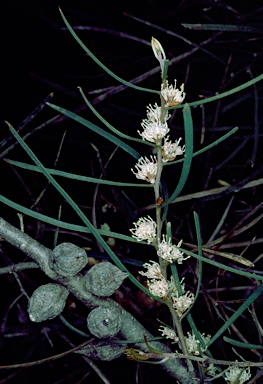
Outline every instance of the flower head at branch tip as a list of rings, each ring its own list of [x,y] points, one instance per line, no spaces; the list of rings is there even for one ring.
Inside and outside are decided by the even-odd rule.
[[[164,336],[168,339],[169,339],[173,340],[172,344],[175,343],[176,343],[180,340],[179,339],[176,333],[172,328],[165,326],[161,325],[158,330],[162,333],[162,336]]]
[[[168,238],[164,235],[163,234],[163,239],[161,243],[159,243],[157,251],[157,255],[168,262],[169,263],[177,262],[178,264],[182,264],[183,260],[185,260],[189,258],[189,256],[185,257],[184,256],[183,252],[182,252],[177,248],[181,246],[182,242],[182,239],[177,246],[171,244],[171,239],[166,239]]]
[[[147,270],[146,272],[138,272],[142,275],[145,276],[149,279],[157,279],[155,280],[161,279],[159,280],[163,279],[163,276],[161,272],[160,266],[158,263],[151,260],[149,261],[153,264],[145,263],[144,262],[143,267],[148,269]]]
[[[161,107],[160,108],[156,102],[153,107],[150,103],[146,108],[147,112],[147,120],[153,122],[159,122],[161,119],[162,117],[163,122],[164,122],[168,121],[171,116],[166,109],[163,116],[161,116],[162,112]]]
[[[156,230],[157,226],[155,221],[149,216],[145,217],[143,217],[139,219],[135,224],[134,222],[135,228],[129,229],[132,233],[132,237],[136,238],[138,242],[139,241],[147,241],[149,245],[151,243],[155,240],[156,236]]]
[[[153,50],[153,52],[156,58],[159,62],[162,61],[164,61],[166,58],[166,56],[163,48],[159,41],[153,37],[152,37],[151,41],[151,45]]]
[[[147,108],[147,119],[143,119],[141,125],[143,127],[143,131],[142,132],[138,131],[138,132],[143,139],[144,140],[155,143],[159,143],[165,136],[169,131],[168,125],[167,125],[166,121],[169,119],[170,115],[168,115],[167,110],[164,115],[163,120],[163,122],[161,122],[161,108],[155,103],[154,108],[151,104]]]
[[[206,367],[204,364],[204,372],[206,376],[210,376],[211,378],[215,376],[217,373],[218,368],[213,365],[215,364],[211,363]]]
[[[185,151],[185,146],[179,146],[179,144],[182,138],[180,138],[173,143],[171,142],[173,141],[169,141],[169,136],[168,136],[164,139],[164,143],[162,147],[162,154],[163,162],[167,162],[175,160],[178,155],[182,155]]]
[[[156,296],[162,298],[166,296],[167,296],[168,290],[168,284],[164,277],[163,278],[159,280],[154,279],[150,280],[147,280],[147,285],[151,293]]]
[[[150,156],[151,160],[150,160],[146,157],[141,157],[138,162],[135,166],[137,172],[132,169],[130,170],[135,174],[136,178],[144,180],[152,184],[154,184],[157,172],[158,166],[158,164],[156,156]]]
[[[143,267],[147,268],[147,272],[138,272],[142,275],[147,277],[148,278],[147,283],[148,288],[150,292],[154,295],[158,297],[163,297],[167,296],[169,285],[165,279],[161,272],[160,266],[157,262],[151,261],[149,261],[153,264],[145,263],[144,262]]]
[[[161,94],[163,98],[165,101],[165,107],[172,107],[178,105],[182,103],[185,97],[184,86],[184,84],[181,85],[180,90],[177,88],[176,87],[176,79],[174,87],[172,85],[168,85],[168,83],[162,84],[161,90]]]
[[[178,295],[171,295],[172,302],[175,309],[179,317],[193,304],[194,300],[194,295],[192,292],[188,291],[183,295],[178,297],[176,296]]]
[[[249,367],[245,369],[244,368],[240,368],[236,366],[231,366],[224,376],[225,380],[231,384],[235,383],[236,381],[238,384],[242,384],[249,380],[251,376],[250,369]]]
[[[200,342],[196,337],[194,333],[190,334],[192,333],[188,332],[186,337],[185,340],[188,353],[194,355],[201,355],[204,351],[205,353],[206,348],[202,348],[200,344]],[[209,335],[205,336],[205,334],[203,334],[201,335],[205,345],[207,345],[211,338],[211,336]]]

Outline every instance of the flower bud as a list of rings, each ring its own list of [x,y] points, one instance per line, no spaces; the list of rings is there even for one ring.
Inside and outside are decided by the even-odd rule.
[[[66,288],[58,284],[48,283],[50,284],[43,285],[37,288],[33,293],[29,301],[28,311],[31,321],[36,322],[41,322],[47,320],[52,319],[59,315],[63,310],[65,306],[66,300],[69,292]]]
[[[65,242],[55,247],[52,253],[52,258],[50,262],[50,267],[54,270],[59,274],[63,276],[74,276],[85,267],[88,261],[88,258],[85,251],[81,248],[71,243]]]
[[[158,61],[164,61],[166,58],[166,56],[162,46],[158,40],[153,37],[152,36],[151,44],[154,54]]]

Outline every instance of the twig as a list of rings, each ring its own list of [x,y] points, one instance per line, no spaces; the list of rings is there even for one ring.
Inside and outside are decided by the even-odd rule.
[[[39,243],[26,234],[22,232],[5,221],[4,219],[0,218],[0,235],[8,242],[21,250],[38,263],[43,272],[49,277],[57,282],[62,284],[83,303],[89,308],[93,308],[97,306],[121,308],[122,314],[122,324],[120,332],[124,338],[131,341],[140,339],[143,340],[145,334],[149,340],[152,336],[134,317],[122,308],[113,299],[106,299],[98,297],[85,290],[81,276],[76,279],[75,277],[62,277],[49,268],[49,258],[51,257],[52,251]],[[180,361],[174,357],[170,358],[161,365],[170,375],[178,380],[182,384],[191,384],[193,383],[191,375]],[[148,343],[154,348],[158,349],[162,353],[169,353],[171,352],[170,348],[159,342],[156,341]],[[141,343],[139,345],[142,350],[148,351],[147,346]]]

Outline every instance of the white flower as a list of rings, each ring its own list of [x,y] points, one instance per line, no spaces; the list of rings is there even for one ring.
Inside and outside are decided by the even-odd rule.
[[[162,154],[163,162],[166,162],[175,160],[178,155],[182,155],[185,151],[185,146],[179,146],[179,144],[181,140],[181,138],[180,138],[173,143],[171,142],[173,141],[169,141],[169,135],[166,139],[165,137],[164,143],[162,147]]]
[[[168,284],[164,277],[160,280],[151,279],[153,280],[147,280],[147,285],[149,289],[150,292],[154,295],[162,298],[166,296],[168,291]]]
[[[164,336],[168,339],[170,339],[174,340],[173,344],[174,343],[179,341],[179,339],[176,333],[172,328],[165,326],[161,325],[159,328],[159,331],[162,332],[162,336]]]
[[[217,371],[217,367],[213,366],[215,365],[211,363],[206,367],[205,368],[205,373],[207,376],[214,377],[216,375]]]
[[[155,143],[160,142],[169,131],[169,129],[166,121],[168,120],[170,116],[167,111],[165,113],[163,117],[161,123],[161,109],[155,102],[154,106],[150,105],[147,108],[147,119],[143,119],[141,125],[142,126],[144,130],[142,132],[138,131],[138,132],[144,140]]]
[[[153,107],[150,103],[146,108],[147,112],[147,121],[156,122],[160,121],[161,119],[161,106],[160,108],[156,102]],[[169,112],[166,110],[162,119],[163,119],[164,122],[168,121],[171,115],[167,113]]]
[[[138,223],[133,223],[136,227],[129,230],[132,232],[132,237],[136,238],[138,242],[139,241],[143,241],[144,240],[148,242],[149,245],[156,237],[156,229],[157,225],[156,224],[150,216],[146,216],[148,217],[141,218],[136,222]]]
[[[190,334],[188,331],[187,336],[185,339],[187,350],[189,354],[199,355],[206,350],[200,346],[200,342],[196,337],[194,333]],[[211,336],[210,335],[204,336],[206,335],[202,334],[202,338],[206,346],[211,338]]]
[[[146,272],[138,272],[142,275],[145,276],[149,279],[163,279],[163,276],[161,272],[160,266],[158,263],[151,260],[149,261],[153,264],[145,263],[144,262],[143,267],[148,269],[147,270]]]
[[[229,368],[225,375],[225,380],[229,382],[231,384],[236,382],[237,380],[237,384],[242,384],[249,380],[251,376],[250,369],[249,367],[245,369],[244,368],[240,368],[236,366],[233,366]]]
[[[147,285],[149,289],[150,292],[154,295],[159,297],[163,297],[167,295],[169,287],[167,282],[161,272],[160,266],[157,262],[151,261],[149,261],[153,264],[145,263],[144,262],[143,267],[147,268],[147,272],[138,272],[142,275],[145,276],[150,280],[147,280]]]
[[[194,300],[194,294],[189,291],[183,295],[178,297],[177,295],[171,295],[173,306],[175,308],[178,315],[179,316],[180,316],[193,304]]]
[[[144,129],[142,132],[138,132],[144,140],[155,143],[160,142],[169,131],[169,129],[167,123],[156,122],[152,122],[147,120],[143,120],[141,124]]]
[[[158,246],[157,252],[158,256],[170,263],[172,263],[176,261],[178,264],[182,264],[182,261],[187,259],[190,256],[188,256],[184,258],[183,253],[176,247],[180,247],[182,243],[182,239],[177,246],[171,244],[171,239],[169,239],[165,238],[165,235],[163,235],[163,239],[161,243]]]
[[[156,175],[157,173],[158,165],[156,156],[151,156],[151,160],[150,160],[146,157],[141,157],[138,162],[135,166],[137,172],[132,169],[131,168],[132,171],[138,179],[146,180],[146,181],[151,183],[152,185],[155,181]]]
[[[162,84],[162,86],[161,93],[165,101],[165,105],[166,107],[170,107],[178,105],[182,103],[185,97],[184,86],[184,84],[181,85],[180,90],[177,88],[176,87],[176,79],[174,87],[172,85],[168,85],[168,83]]]

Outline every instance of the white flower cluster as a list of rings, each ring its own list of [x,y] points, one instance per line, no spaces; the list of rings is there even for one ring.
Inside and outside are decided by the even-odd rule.
[[[225,375],[225,380],[231,384],[234,383],[242,384],[249,380],[251,376],[250,369],[249,367],[245,369],[244,368],[240,368],[236,366],[233,366],[229,368]]]
[[[185,97],[184,86],[184,84],[181,85],[180,90],[176,88],[176,79],[174,87],[172,85],[168,85],[168,83],[162,84],[162,86],[161,93],[165,101],[165,105],[166,107],[170,107],[178,105],[182,103]]]
[[[168,290],[168,284],[161,272],[160,266],[157,262],[151,261],[149,261],[153,264],[145,263],[144,262],[143,267],[147,268],[147,272],[138,272],[142,275],[147,277],[148,278],[147,282],[147,286],[148,286],[150,292],[154,295],[161,298],[167,296]]]
[[[173,143],[172,141],[169,141],[169,136],[168,136],[164,139],[164,143],[162,147],[162,154],[163,162],[167,162],[175,160],[178,155],[182,155],[185,151],[185,146],[181,147],[179,144],[181,140],[181,138],[180,138]]]
[[[178,264],[182,264],[182,261],[188,259],[189,257],[190,256],[184,257],[184,256],[183,252],[182,252],[177,248],[181,246],[182,240],[179,242],[177,246],[171,244],[171,239],[166,239],[168,238],[164,235],[163,234],[163,239],[161,243],[159,243],[157,251],[157,255],[168,262],[169,263],[177,262]]]
[[[166,135],[169,131],[167,120],[169,119],[170,115],[169,116],[166,110],[165,115],[163,118],[163,122],[161,122],[161,109],[155,102],[154,106],[150,105],[147,108],[147,119],[143,119],[141,125],[142,126],[144,130],[141,132],[137,131],[143,139],[144,140],[155,143],[159,143]]]
[[[193,304],[194,300],[194,294],[189,291],[185,293],[184,284],[181,284],[183,294],[180,296],[175,284],[172,276],[170,281],[167,282],[161,272],[160,266],[157,262],[151,261],[150,262],[151,264],[145,262],[142,266],[148,270],[145,272],[138,272],[143,276],[147,277],[147,285],[150,292],[154,295],[161,298],[166,297],[169,293],[171,298],[173,307],[174,307],[179,317]]]
[[[211,363],[206,367],[204,364],[204,369],[205,367],[204,371],[206,376],[210,376],[211,378],[215,376],[217,373],[218,368],[213,365],[215,364]]]
[[[167,123],[170,116],[167,111],[163,111],[163,117],[161,108],[155,103],[152,107],[151,103],[147,108],[147,118],[142,120],[141,125],[143,129],[143,132],[137,131],[144,141],[145,140],[160,146],[164,138],[163,144],[161,147],[163,163],[175,160],[176,157],[183,154],[185,150],[184,146],[179,145],[181,138],[180,138],[173,143],[169,138],[169,136],[165,137],[170,130]],[[135,170],[131,169],[137,178],[154,184],[158,168],[158,165],[156,156],[150,156],[150,160],[146,157],[141,157],[135,166]],[[171,86],[164,88],[161,91],[165,100],[166,94],[167,94],[168,99],[171,98]]]
[[[151,183],[152,185],[155,181],[156,175],[157,173],[158,165],[157,161],[156,156],[151,156],[151,160],[150,160],[146,157],[141,157],[135,167],[137,171],[136,173],[133,169],[131,169],[132,171],[138,179],[141,179]]]
[[[187,334],[187,337],[185,338],[187,350],[189,354],[196,355],[201,355],[204,351],[205,353],[206,347],[204,350],[200,345],[200,341],[198,340],[193,332],[192,331],[192,335],[189,331]],[[210,334],[206,336],[203,334],[201,335],[205,345],[207,345],[211,338]]]
[[[177,313],[179,317],[193,304],[194,300],[194,294],[189,291],[185,292],[185,284],[180,283],[181,285],[182,291],[183,293],[180,297],[178,290],[176,286],[173,278],[171,276],[171,279],[168,285],[168,287],[172,302],[173,306],[176,310]]]
[[[178,316],[182,316],[183,313],[193,304],[194,300],[194,295],[192,292],[188,291],[183,295],[178,297],[172,296],[173,307],[175,308],[178,315]]]
[[[173,340],[172,344],[175,343],[176,343],[180,340],[179,339],[176,333],[172,328],[165,326],[161,325],[159,328],[159,330],[162,334],[162,336],[164,336],[168,339],[169,339]]]
[[[155,221],[149,216],[145,217],[141,217],[136,223],[133,223],[135,227],[129,230],[132,232],[132,237],[136,238],[138,242],[139,241],[147,241],[149,245],[151,243],[155,240],[156,236],[156,230],[157,226]]]

